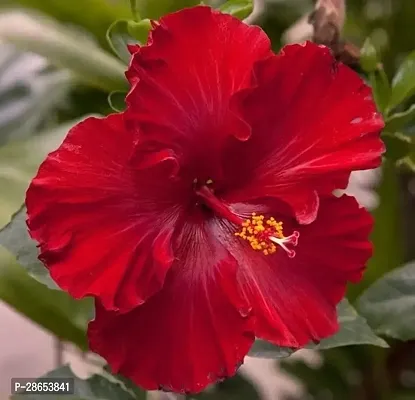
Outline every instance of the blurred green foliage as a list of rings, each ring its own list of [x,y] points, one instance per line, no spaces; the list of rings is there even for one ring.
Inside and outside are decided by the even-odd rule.
[[[127,1],[87,0],[73,0],[69,1],[55,0],[6,0],[4,6],[21,6],[38,11],[55,18],[59,21],[72,25],[80,27],[94,35],[99,42],[103,47],[108,49],[108,45],[105,39],[105,35],[108,28],[116,19],[130,18],[130,10]]]

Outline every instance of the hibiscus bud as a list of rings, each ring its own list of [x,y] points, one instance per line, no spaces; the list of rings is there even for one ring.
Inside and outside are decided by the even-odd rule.
[[[304,16],[289,28],[284,35],[284,41],[287,43],[293,43],[311,40],[316,43],[325,45],[331,49],[338,60],[348,65],[353,66],[358,64],[360,56],[359,48],[347,41],[341,40],[341,33],[345,22],[346,12],[345,0],[317,0],[314,11]]]
[[[345,0],[317,0],[314,10],[301,18],[288,29],[285,34],[285,42],[290,43],[301,42],[307,40],[312,40],[318,43],[328,45],[332,44],[337,41],[344,25],[345,19]]]
[[[345,19],[345,0],[318,0],[314,10],[309,17],[309,21],[313,25],[315,30],[314,35],[315,41],[324,43],[328,42],[330,43],[338,37],[344,25]]]

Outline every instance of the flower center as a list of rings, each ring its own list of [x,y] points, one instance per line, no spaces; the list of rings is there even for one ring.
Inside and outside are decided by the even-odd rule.
[[[266,220],[263,215],[256,215],[256,213],[252,213],[252,217],[243,222],[240,231],[236,232],[235,236],[239,237],[244,240],[248,241],[253,250],[261,251],[265,255],[269,255],[275,253],[278,248],[277,246],[281,247],[288,255],[291,258],[295,257],[296,252],[287,246],[296,246],[300,235],[298,231],[295,231],[290,235],[286,237],[283,233],[283,224],[281,221],[277,221],[272,217]]]
[[[296,252],[287,246],[294,247],[298,244],[299,232],[295,230],[290,236],[284,236],[283,231],[283,222],[277,221],[272,217],[266,220],[264,216],[253,213],[251,218],[244,220],[234,213],[231,207],[223,202],[213,194],[213,189],[207,186],[212,182],[207,181],[205,185],[195,186],[195,192],[199,199],[217,215],[239,226],[240,230],[234,234],[244,240],[248,241],[253,250],[261,251],[265,255],[269,255],[275,253],[279,246],[287,253],[290,258],[295,257]],[[197,184],[197,181],[193,183]]]
[[[243,223],[243,220],[234,213],[229,206],[225,204],[219,199],[215,196],[212,189],[205,185],[202,185],[195,190],[196,195],[202,200],[204,204],[217,214],[219,216],[235,224],[240,225]]]

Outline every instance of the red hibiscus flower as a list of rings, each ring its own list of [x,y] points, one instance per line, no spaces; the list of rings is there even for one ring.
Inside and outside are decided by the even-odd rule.
[[[327,48],[311,44],[286,46],[279,55],[273,54],[264,31],[202,6],[168,15],[155,24],[147,47],[132,47],[133,58],[127,75],[131,84],[126,114],[111,115],[104,119],[89,118],[72,129],[59,149],[48,156],[27,192],[28,225],[31,236],[39,242],[40,256],[58,285],[77,299],[89,295],[96,297],[96,316],[88,331],[91,349],[105,357],[113,368],[148,389],[160,388],[181,392],[199,392],[209,383],[234,374],[257,336],[281,346],[299,347],[337,332],[335,306],[343,298],[347,281],[358,281],[372,249],[367,237],[372,225],[369,215],[351,197],[334,198],[332,190],[345,187],[351,171],[378,167],[383,147],[378,134],[384,124],[372,100],[371,91],[353,71],[335,61]]]

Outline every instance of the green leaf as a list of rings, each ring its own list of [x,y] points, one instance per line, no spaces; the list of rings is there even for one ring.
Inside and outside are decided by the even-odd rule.
[[[68,398],[74,400],[144,400],[146,395],[144,391],[137,391],[135,394],[130,391],[118,380],[113,376],[96,374],[85,380],[78,377],[73,373],[69,366],[63,366],[43,376],[42,378],[70,378],[74,379],[74,396],[62,396],[62,399]],[[51,397],[47,395],[13,395],[10,400],[46,400]]]
[[[285,347],[280,347],[272,344],[266,341],[259,339],[257,339],[252,346],[250,350],[248,355],[252,357],[262,358],[267,359],[277,359],[284,358],[288,357],[297,350],[291,348]]]
[[[415,261],[404,266],[394,270],[385,275],[373,284],[362,294],[358,300],[357,307],[360,313],[365,317],[372,328],[379,334],[406,341],[415,339],[415,265]]]
[[[152,27],[149,19],[144,19],[138,22],[132,21],[128,21],[128,25],[127,28],[130,35],[141,45],[145,45],[147,42],[149,33]]]
[[[87,350],[86,331],[87,321],[93,317],[93,305],[91,299],[79,301],[73,300],[69,295],[64,292],[49,289],[42,284],[37,282],[26,273],[23,268],[14,262],[12,257],[0,248],[0,299],[18,312],[58,337],[62,340],[70,342],[74,344],[83,350]]]
[[[386,149],[385,157],[390,160],[396,162],[407,156],[411,150],[411,138],[399,132],[393,133],[385,133],[382,135],[382,139],[385,143]]]
[[[252,0],[229,0],[219,7],[219,9],[221,12],[229,14],[237,18],[242,19],[246,18],[247,16],[251,14],[253,7]]]
[[[26,224],[26,208],[22,207],[12,218],[9,224],[0,230],[0,244],[15,256],[20,265],[24,267],[30,276],[52,289],[59,289],[55,282],[51,279],[48,271],[44,265],[38,260],[38,249],[35,242],[29,236]]]
[[[129,63],[131,56],[127,46],[130,44],[134,44],[137,42],[130,35],[128,31],[128,20],[117,20],[110,26],[107,32],[107,39],[110,46],[116,55],[123,61],[127,64]]]
[[[361,50],[360,62],[362,69],[366,72],[373,72],[377,70],[379,65],[379,61],[376,49],[373,44],[370,38],[367,38]]]
[[[384,70],[380,67],[374,71],[369,73],[369,80],[372,87],[374,99],[380,111],[384,114],[388,105],[391,92],[389,81]]]
[[[124,111],[126,107],[125,98],[127,94],[127,92],[123,91],[114,91],[109,94],[108,98],[108,102],[111,108],[116,112],[120,112]]]
[[[384,131],[392,133],[399,131],[403,129],[415,121],[415,104],[414,104],[405,111],[393,114],[386,118],[386,125]]]
[[[397,162],[408,155],[411,149],[411,139],[402,133],[397,132],[392,134],[386,133],[382,135],[382,139],[386,147],[385,157],[390,160],[396,163]]]
[[[350,305],[347,299],[344,299],[337,307],[338,318],[340,326],[339,332],[335,335],[329,338],[323,340],[318,344],[311,344],[305,347],[311,349],[322,350],[345,346],[368,344],[381,347],[388,347],[388,344],[374,333],[364,319],[358,315],[354,308]],[[262,358],[275,359],[286,358],[296,351],[290,348],[276,346],[263,340],[256,340],[249,353],[249,356]]]
[[[337,306],[338,317],[340,328],[338,333],[333,336],[323,340],[319,344],[306,346],[309,348],[320,350],[324,350],[338,347],[354,345],[364,345],[364,344],[377,346],[387,348],[388,344],[374,333],[364,318],[359,315],[356,311],[349,303],[347,299],[345,299]]]
[[[108,364],[103,368],[104,372],[111,375],[116,379],[122,383],[127,390],[133,394],[137,400],[143,399],[144,400],[146,397],[146,392],[136,385],[129,379],[119,374],[113,374]]]
[[[392,81],[392,90],[390,99],[388,105],[389,111],[402,103],[411,96],[415,93],[415,51],[412,51],[402,63],[398,69]]]
[[[39,18],[22,11],[5,11],[0,14],[0,42],[10,43],[25,51],[30,51],[44,56],[54,65],[66,68],[72,71],[78,79],[92,86],[109,92],[115,90],[123,90],[127,88],[127,82],[124,74],[125,66],[118,60],[102,50],[88,38],[45,18]]]

